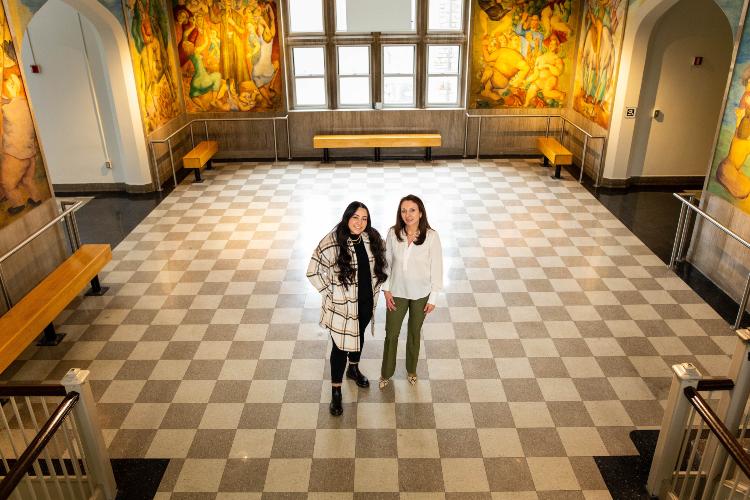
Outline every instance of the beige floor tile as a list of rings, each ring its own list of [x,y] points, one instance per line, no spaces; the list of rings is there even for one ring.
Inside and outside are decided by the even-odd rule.
[[[248,403],[282,403],[286,387],[286,380],[253,380],[250,387],[246,401]]]
[[[584,404],[593,421],[595,426],[607,427],[628,426],[632,426],[633,423],[624,407],[619,401],[585,401]]]
[[[395,396],[396,403],[432,403],[432,398],[431,386],[429,380],[419,379],[413,387],[407,380],[395,378],[396,379],[391,379],[391,382]]]
[[[534,374],[528,359],[524,357],[520,357],[518,358],[495,358],[498,371],[501,379],[512,378],[534,378]]]
[[[271,459],[269,465],[264,490],[268,492],[306,492],[308,489],[312,459]]]
[[[266,340],[263,345],[263,347],[260,355],[260,359],[288,359],[292,358],[295,342],[291,341],[274,341]]]
[[[199,426],[200,429],[236,429],[245,405],[241,403],[208,403]]]
[[[399,490],[398,477],[398,460],[394,458],[380,458],[368,459],[362,458],[355,461],[355,473],[354,488],[355,492],[396,492]]]
[[[609,454],[596,428],[584,427],[560,427],[556,429],[565,448],[567,456],[606,456]]]
[[[355,458],[356,429],[317,429],[316,433],[313,458]]]
[[[514,428],[481,428],[477,430],[482,451],[483,456],[487,458],[502,457],[523,457],[524,453],[519,439],[517,430]]]
[[[483,339],[460,339],[456,341],[460,358],[464,359],[481,358],[491,358],[493,357],[491,348],[488,341]]]
[[[562,457],[528,457],[527,462],[537,491],[577,490],[581,488],[576,478],[569,460]]]
[[[609,377],[608,380],[620,400],[651,400],[655,398],[647,385],[641,377]]]
[[[397,432],[397,449],[399,458],[439,458],[440,456],[437,438],[437,432],[433,429],[399,429]]]
[[[534,491],[524,491],[520,492],[492,492],[492,500],[537,500],[539,495]]]
[[[563,357],[562,360],[569,374],[573,378],[591,378],[602,377],[605,376],[595,358],[591,357]]]
[[[218,491],[226,460],[214,459],[186,459],[180,471],[174,490],[176,492],[207,492],[214,493]]]
[[[396,427],[395,404],[391,403],[357,403],[357,428],[364,429],[378,429],[376,428],[392,429]]]
[[[207,403],[209,400],[215,386],[216,382],[212,380],[183,380],[180,384],[176,393],[173,399],[173,403]]]
[[[114,380],[109,386],[98,402],[103,403],[134,403],[146,382],[142,380],[122,380],[124,381]]]
[[[502,384],[501,380],[485,379],[468,379],[466,382],[470,402],[505,402],[507,399]]]
[[[252,380],[255,369],[257,364],[257,360],[226,360],[223,365],[219,376],[219,380]]]
[[[276,431],[275,429],[237,429],[232,446],[229,454],[229,458],[238,458],[242,459],[249,458],[270,458]]]
[[[512,402],[508,404],[515,424],[517,428],[555,427],[548,409],[546,403],[536,402]]]
[[[325,360],[321,359],[292,359],[289,376],[289,380],[319,380],[323,378],[325,364]]]
[[[459,359],[428,359],[427,362],[429,377],[432,380],[457,379],[463,379],[464,377],[463,369]]]
[[[475,427],[472,409],[470,404],[466,403],[434,403],[433,408],[435,416],[436,428],[471,428]]]
[[[211,360],[223,360],[227,358],[227,355],[231,346],[231,342],[227,341],[202,341],[199,346],[194,356],[194,359]]]
[[[162,420],[168,409],[169,405],[165,403],[161,404],[151,403],[136,403],[131,406],[127,416],[120,427],[123,429],[158,429]]]
[[[442,459],[443,478],[446,492],[484,492],[489,491],[489,485],[485,471],[483,459],[475,458],[451,458],[447,459]]]
[[[280,429],[315,429],[317,426],[319,405],[316,403],[283,403],[277,427]]]
[[[158,429],[156,434],[146,454],[146,458],[186,458],[196,432],[194,429]]]

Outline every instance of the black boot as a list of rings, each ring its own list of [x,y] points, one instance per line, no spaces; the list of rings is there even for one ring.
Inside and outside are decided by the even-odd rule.
[[[346,377],[350,379],[355,380],[356,385],[363,388],[367,388],[370,384],[368,378],[359,371],[358,364],[352,364],[350,363],[347,369],[346,373]]]
[[[331,415],[336,416],[340,416],[343,412],[342,401],[342,397],[341,386],[337,387],[332,387],[332,399],[329,405],[329,410]]]

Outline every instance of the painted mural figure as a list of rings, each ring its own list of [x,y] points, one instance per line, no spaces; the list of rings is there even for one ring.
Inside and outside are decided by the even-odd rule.
[[[571,55],[574,37],[575,15],[572,2],[568,0],[519,1],[511,0],[476,0],[478,7],[475,16],[473,65],[476,69],[471,81],[472,107],[485,108],[505,106],[510,107],[558,107],[563,105],[567,95],[568,81],[565,77],[566,69],[574,66]]]
[[[736,118],[736,128],[732,137],[726,157],[720,162],[716,170],[716,179],[735,199],[746,199],[750,193],[750,178],[742,170],[750,153],[750,68],[746,68],[742,76],[742,82],[745,87],[744,91],[735,110]]]
[[[9,214],[14,215],[25,209],[27,203],[31,206],[38,206],[42,200],[42,196],[35,182],[37,151],[36,137],[30,109],[23,89],[23,85],[17,73],[9,71],[4,77],[2,84],[2,155],[0,159],[0,184],[10,206],[7,210]]]

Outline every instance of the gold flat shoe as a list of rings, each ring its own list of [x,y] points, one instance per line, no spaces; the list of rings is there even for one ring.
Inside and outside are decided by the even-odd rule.
[[[379,389],[382,390],[386,388],[389,384],[389,379],[380,378],[379,381]]]
[[[417,376],[415,375],[408,375],[407,379],[409,383],[413,386],[416,385],[417,381]]]

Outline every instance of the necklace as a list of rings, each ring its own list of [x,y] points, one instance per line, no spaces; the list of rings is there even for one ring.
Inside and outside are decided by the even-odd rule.
[[[362,238],[362,234],[360,233],[355,240],[350,234],[350,241],[355,245],[360,243]]]

